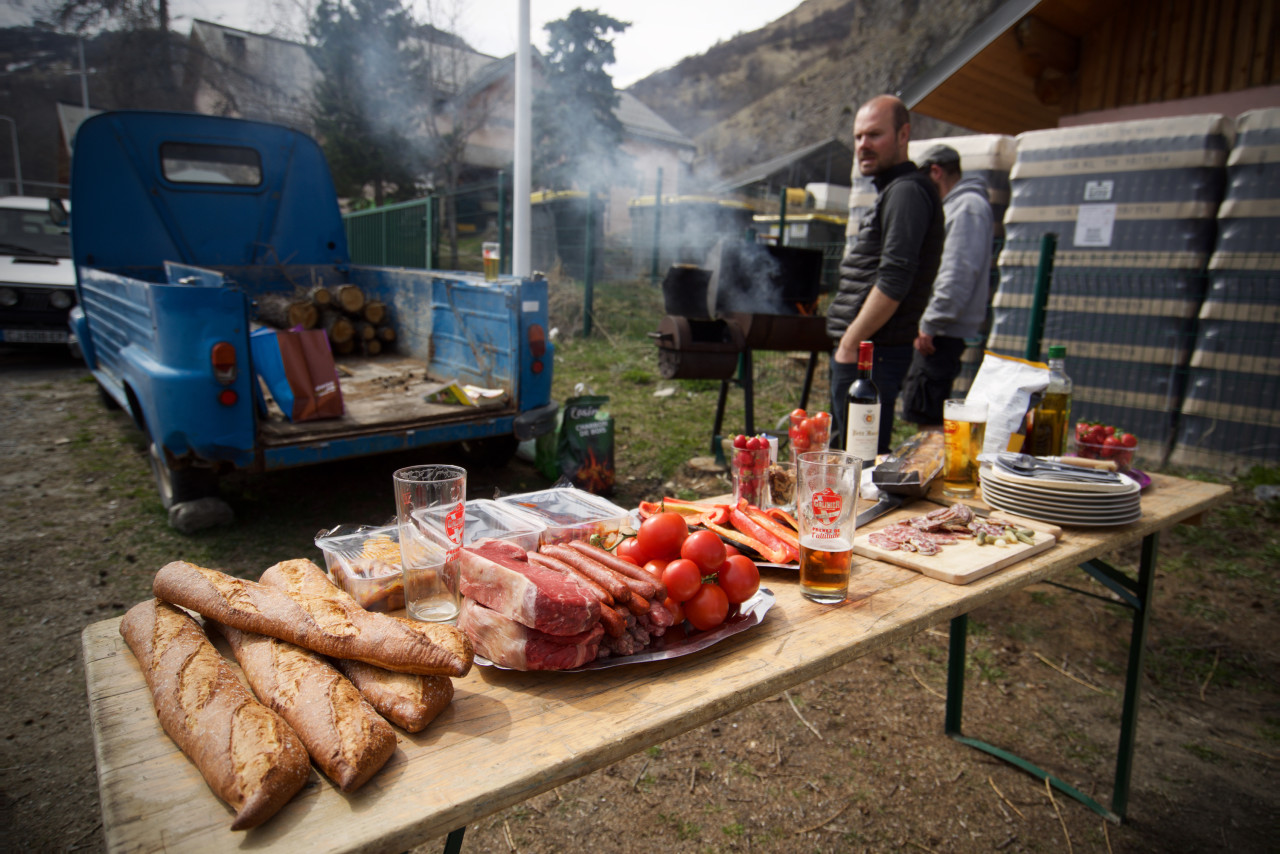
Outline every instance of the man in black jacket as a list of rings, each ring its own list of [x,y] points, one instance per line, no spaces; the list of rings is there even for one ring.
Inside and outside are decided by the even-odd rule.
[[[855,153],[860,174],[871,177],[878,193],[874,206],[862,219],[855,242],[841,262],[839,288],[827,311],[827,333],[835,341],[831,375],[833,442],[844,443],[848,389],[856,375],[858,343],[866,339],[876,344],[872,375],[882,401],[878,453],[890,451],[895,401],[911,362],[918,323],[928,303],[944,245],[944,215],[936,187],[908,160],[909,116],[904,104],[895,96],[880,95],[864,104],[856,114],[854,128]]]

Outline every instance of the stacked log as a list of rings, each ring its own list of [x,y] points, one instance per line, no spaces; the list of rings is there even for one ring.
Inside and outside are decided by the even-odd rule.
[[[327,285],[314,282],[309,287],[299,288],[293,293],[274,293],[261,295],[257,301],[257,313],[259,321],[279,329],[324,329],[334,353],[340,355],[359,353],[374,355],[393,349],[397,335],[387,305],[381,301],[368,299],[360,287],[350,284]]]

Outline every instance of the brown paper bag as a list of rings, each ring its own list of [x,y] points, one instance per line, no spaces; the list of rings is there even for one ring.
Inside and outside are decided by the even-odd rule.
[[[294,397],[290,420],[295,422],[340,417],[345,413],[335,364],[325,330],[286,331],[278,330],[276,336],[285,374]]]

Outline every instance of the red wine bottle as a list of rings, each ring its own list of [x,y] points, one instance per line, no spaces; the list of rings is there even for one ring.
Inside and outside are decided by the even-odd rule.
[[[864,469],[875,464],[879,441],[881,406],[878,390],[872,378],[873,342],[864,341],[859,344],[857,377],[851,385],[847,396],[846,451],[863,460]]]

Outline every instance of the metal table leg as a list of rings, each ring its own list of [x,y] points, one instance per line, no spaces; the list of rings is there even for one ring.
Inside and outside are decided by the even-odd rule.
[[[967,614],[952,619],[950,627],[945,725],[946,734],[961,743],[995,756],[1020,768],[1040,780],[1046,780],[1055,788],[1082,803],[1103,817],[1119,823],[1126,815],[1135,746],[1138,708],[1147,629],[1150,619],[1158,538],[1157,532],[1143,539],[1138,577],[1136,581],[1102,561],[1093,559],[1080,568],[1116,593],[1125,605],[1133,610],[1133,624],[1130,643],[1111,808],[1107,809],[1086,795],[1043,769],[1002,749],[962,734],[961,730],[963,706],[967,631]]]
[[[446,839],[444,850],[444,854],[460,854],[465,830],[465,825],[449,833]]]

